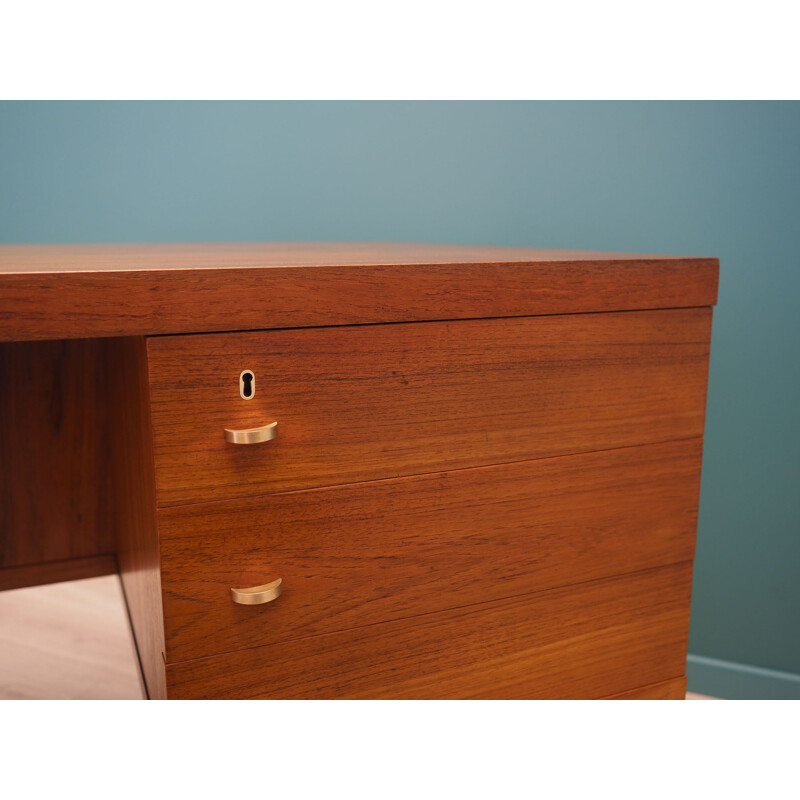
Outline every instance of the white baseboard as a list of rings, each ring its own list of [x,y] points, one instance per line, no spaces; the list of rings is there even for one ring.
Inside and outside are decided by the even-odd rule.
[[[751,665],[696,655],[689,653],[687,661],[688,691],[718,697],[732,699],[800,699],[800,675],[793,673],[774,670]]]

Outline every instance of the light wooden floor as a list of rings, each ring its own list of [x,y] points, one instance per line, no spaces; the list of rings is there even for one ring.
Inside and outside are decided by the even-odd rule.
[[[144,697],[119,580],[115,575],[85,580],[0,592],[0,699],[140,699]],[[686,699],[715,699],[689,693]]]
[[[0,699],[142,699],[143,693],[120,582],[116,575],[0,592]]]

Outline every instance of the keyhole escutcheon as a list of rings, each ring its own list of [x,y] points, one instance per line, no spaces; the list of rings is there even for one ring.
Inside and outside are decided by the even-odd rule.
[[[243,399],[248,400],[253,398],[255,393],[255,377],[253,372],[249,370],[245,370],[240,373],[239,379],[240,395]]]

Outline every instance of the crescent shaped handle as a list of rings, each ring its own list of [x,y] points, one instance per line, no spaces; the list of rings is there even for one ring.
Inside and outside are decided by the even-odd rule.
[[[237,444],[254,444],[269,441],[275,439],[277,435],[277,420],[261,427],[237,430],[224,428],[225,439],[228,443]]]
[[[270,602],[276,599],[282,594],[282,578],[278,579],[267,584],[248,588],[231,588],[231,592],[232,598],[235,603],[246,605],[255,605]]]

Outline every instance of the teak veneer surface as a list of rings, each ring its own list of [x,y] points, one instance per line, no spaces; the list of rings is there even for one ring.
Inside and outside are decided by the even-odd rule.
[[[261,497],[254,499],[175,507],[158,512],[168,663],[418,615],[693,559],[702,443],[694,440]],[[284,593],[272,603],[245,607],[231,602],[230,587],[262,585],[280,576]]]
[[[711,316],[710,308],[324,328],[150,338],[148,343],[158,505],[166,506],[454,469],[701,436],[703,431]],[[235,445],[225,442],[223,428],[254,428],[278,420],[278,438],[258,445]],[[256,374],[256,395],[249,401],[239,397],[239,374],[248,368]]]
[[[660,308],[711,306],[717,301],[718,259],[516,248],[384,243],[331,243],[323,244],[257,243],[251,244],[77,245],[0,245],[0,340],[125,336],[440,319],[515,316]]]
[[[55,561],[67,571],[59,573],[59,565],[41,574],[44,579],[97,565],[96,556],[114,555],[115,545],[111,517],[113,500],[108,489],[109,459],[107,433],[113,411],[107,401],[105,387],[107,378],[104,343],[96,340],[0,343],[0,568],[31,567],[8,578],[10,583],[35,580],[35,564]]]
[[[680,564],[623,576],[320,636],[167,665],[167,692],[171,698],[241,698],[512,699],[593,699],[621,693],[634,687],[662,682],[684,672],[688,630],[692,564]]]
[[[114,410],[116,423],[110,432],[111,468],[110,476],[114,494],[113,517],[117,541],[117,554],[122,584],[131,620],[144,681],[149,699],[162,699],[166,696],[164,658],[164,630],[155,499],[154,472],[145,343],[143,338],[110,339],[106,344],[109,379],[109,399]]]

